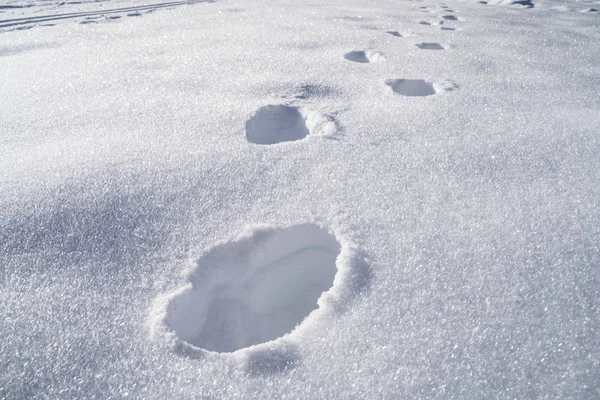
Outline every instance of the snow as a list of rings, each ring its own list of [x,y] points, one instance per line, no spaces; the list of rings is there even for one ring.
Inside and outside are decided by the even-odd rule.
[[[597,398],[600,394],[600,46],[598,1],[477,2],[232,0],[158,3],[134,1],[68,2],[9,0],[0,5],[0,398],[447,398]]]

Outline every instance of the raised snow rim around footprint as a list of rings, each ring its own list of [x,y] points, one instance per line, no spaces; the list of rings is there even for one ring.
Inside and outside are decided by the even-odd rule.
[[[340,229],[325,229],[322,225],[309,223],[289,226],[248,226],[239,236],[221,242],[207,249],[200,257],[188,260],[187,282],[184,286],[178,285],[171,290],[156,297],[151,306],[147,325],[151,339],[161,347],[166,346],[166,350],[191,358],[200,359],[207,357],[233,357],[239,360],[246,360],[250,357],[255,357],[261,353],[286,352],[300,344],[303,336],[318,329],[322,324],[333,316],[341,314],[352,304],[354,300],[368,288],[370,279],[370,269],[367,263],[365,253],[346,235],[342,234]],[[335,239],[339,246],[339,253],[335,260],[336,272],[331,287],[320,295],[317,301],[318,308],[311,311],[292,331],[272,340],[242,348],[231,352],[217,352],[195,346],[180,338],[174,330],[169,327],[167,319],[168,308],[171,301],[190,287],[192,278],[197,267],[197,262],[219,246],[238,243],[269,231],[286,229],[302,225],[313,225],[327,232]]]

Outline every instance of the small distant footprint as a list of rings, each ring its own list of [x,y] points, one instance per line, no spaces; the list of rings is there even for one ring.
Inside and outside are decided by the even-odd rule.
[[[535,4],[532,0],[481,0],[477,3],[484,4],[496,5],[509,6],[514,6],[526,8],[534,8]]]
[[[453,27],[445,26],[441,26],[440,29],[442,30],[453,31],[457,28]]]
[[[443,20],[439,21],[432,21],[422,20],[418,23],[422,25],[433,26],[441,25],[445,22]]]
[[[453,82],[448,80],[438,83],[430,82],[420,79],[389,79],[385,81],[386,85],[391,87],[394,92],[401,95],[411,97],[424,96],[428,96],[456,89],[458,86]]]
[[[436,94],[435,90],[432,83],[420,80],[396,79],[394,80],[386,80],[386,85],[390,86],[394,92],[406,96],[427,96]]]
[[[142,16],[142,14],[136,11],[134,12],[133,12],[126,14],[127,16],[132,17],[137,17]]]
[[[400,31],[386,31],[386,33],[396,37],[405,37],[403,38],[410,37],[414,37],[419,35],[409,31],[398,32]]]
[[[443,50],[445,49],[441,44],[437,43],[433,43],[421,42],[423,43],[418,43],[415,45],[421,49],[430,50]]]
[[[83,25],[88,24],[94,24],[99,22],[97,20],[103,16],[88,16],[83,20],[78,23]]]
[[[453,15],[444,15],[442,18],[446,20],[453,21],[457,21],[458,19],[459,18]]]
[[[347,60],[359,63],[376,63],[385,60],[385,57],[383,53],[376,51],[366,50],[368,51],[352,51],[344,55],[344,58]]]

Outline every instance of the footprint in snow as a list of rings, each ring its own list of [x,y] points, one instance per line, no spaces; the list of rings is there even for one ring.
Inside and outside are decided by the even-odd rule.
[[[418,36],[418,35],[412,32],[408,31],[401,32],[397,31],[386,31],[386,33],[396,37],[413,37]]]
[[[337,125],[332,117],[325,115],[314,109],[279,104],[277,105],[269,105],[262,107],[258,110],[247,120],[245,128],[246,134],[246,139],[251,143],[263,145],[271,145],[284,142],[297,141],[305,138],[309,136],[316,137],[314,136],[328,137],[333,136],[337,130]]]
[[[445,49],[441,44],[437,43],[433,43],[421,42],[423,43],[418,43],[415,45],[421,49],[428,50],[443,50]]]
[[[391,87],[394,92],[401,95],[411,97],[424,96],[428,96],[456,89],[457,85],[453,82],[448,80],[438,83],[430,82],[420,79],[389,79],[385,81],[386,85]]]
[[[512,6],[520,7],[525,8],[534,8],[535,4],[532,0],[482,0],[477,2],[485,5],[489,4],[493,5]]]
[[[189,284],[170,296],[167,300],[163,321],[185,345],[214,352],[227,353],[275,340],[301,327],[303,320],[330,299],[322,294],[331,290],[340,266],[335,264],[342,247],[336,237],[323,228],[313,224],[302,224],[286,228],[273,228],[259,229],[237,239],[218,245],[197,260],[195,268],[189,275]],[[258,373],[270,373],[290,367],[297,358],[294,346],[290,347],[284,339],[265,347],[248,349],[245,353],[248,357],[248,369]]]
[[[442,18],[446,20],[453,21],[457,21],[458,19],[459,18],[453,15],[444,15]]]
[[[433,26],[441,25],[445,22],[443,20],[439,21],[432,21],[422,20],[418,23],[422,25]]]
[[[359,63],[376,63],[385,60],[385,57],[383,53],[376,51],[367,50],[365,51],[352,51],[344,55],[344,58],[347,60]]]
[[[83,20],[78,23],[81,24],[89,24],[98,23],[98,19],[102,18],[102,16],[88,16]]]

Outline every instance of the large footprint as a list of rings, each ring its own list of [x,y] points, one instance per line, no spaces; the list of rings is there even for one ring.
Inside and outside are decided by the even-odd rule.
[[[332,287],[337,270],[336,259],[342,248],[337,238],[315,224],[303,224],[285,228],[261,229],[243,238],[218,245],[197,261],[196,267],[189,277],[190,284],[172,296],[167,306],[165,322],[181,340],[195,347],[216,352],[230,352],[276,339],[290,332],[318,307],[317,302],[321,295]]]

